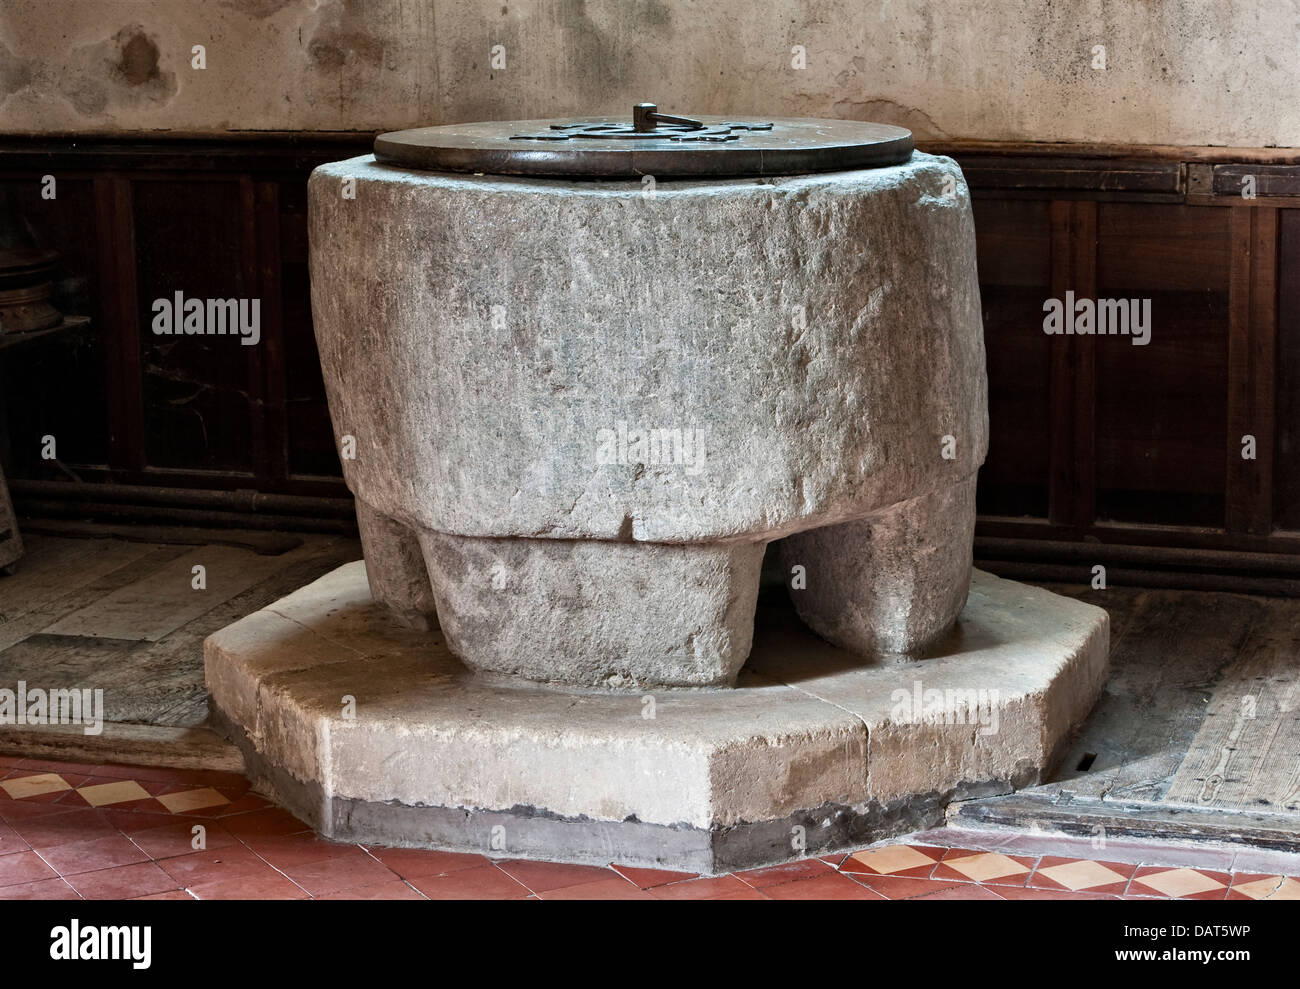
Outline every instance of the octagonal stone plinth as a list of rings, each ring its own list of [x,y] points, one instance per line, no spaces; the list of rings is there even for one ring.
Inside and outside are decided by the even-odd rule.
[[[914,664],[868,665],[809,633],[781,595],[760,598],[753,651],[734,689],[661,689],[642,694],[561,691],[467,671],[436,633],[404,629],[369,594],[364,563],[352,563],[209,637],[204,657],[214,713],[245,753],[249,773],[320,833],[334,839],[599,864],[612,862],[711,873],[780,862],[938,823],[949,800],[1037,783],[1098,696],[1107,666],[1108,620],[1101,609],[976,571],[969,598],[953,632]]]

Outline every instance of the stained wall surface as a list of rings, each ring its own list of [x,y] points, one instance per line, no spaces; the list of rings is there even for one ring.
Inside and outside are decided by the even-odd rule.
[[[1300,146],[1300,4],[1294,0],[1144,0],[774,0],[495,0],[0,0],[0,134],[217,135],[274,131],[371,131],[457,121],[627,112],[632,103],[648,99],[674,112],[816,116],[879,120],[909,126],[919,138],[1241,146]],[[204,68],[195,68],[195,45],[203,46]]]

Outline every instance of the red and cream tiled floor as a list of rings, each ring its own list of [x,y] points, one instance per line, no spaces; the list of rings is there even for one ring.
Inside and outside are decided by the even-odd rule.
[[[896,843],[713,878],[651,869],[562,865],[461,854],[328,843],[315,838],[296,818],[251,792],[244,777],[227,773],[109,765],[89,765],[0,757],[0,899],[464,899],[986,899],[1300,899],[1300,857],[1245,849],[1191,848],[1124,842],[1096,848],[1087,840],[1028,833],[933,831]],[[200,826],[204,848],[195,849],[195,828]]]

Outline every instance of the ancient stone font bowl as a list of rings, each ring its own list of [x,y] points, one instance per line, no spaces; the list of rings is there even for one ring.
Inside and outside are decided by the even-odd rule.
[[[358,158],[317,168],[310,181],[312,313],[346,483],[354,491],[372,593],[410,622],[436,615],[450,648],[471,668],[579,686],[730,685],[749,654],[760,568],[767,544],[780,538],[783,574],[802,620],[831,642],[862,656],[917,652],[948,630],[965,602],[970,578],[975,478],[987,448],[986,379],[972,217],[962,172],[947,159],[914,152],[903,164],[801,175],[674,181],[603,181],[419,171]]]

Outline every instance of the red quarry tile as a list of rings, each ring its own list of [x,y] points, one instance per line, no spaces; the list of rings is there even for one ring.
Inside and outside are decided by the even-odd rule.
[[[0,823],[0,856],[29,850],[30,846],[7,824]]]
[[[721,896],[743,893],[754,888],[734,875],[699,878],[652,888],[647,891],[657,899],[670,900],[686,900],[709,899]]]
[[[142,811],[124,811],[110,806],[102,808],[105,819],[116,829],[129,836],[136,833],[168,825],[179,825],[178,818],[159,807],[156,812]],[[196,823],[191,819],[186,819],[186,825]]]
[[[273,808],[232,815],[212,815],[204,813],[200,816],[218,816],[227,830],[241,839],[252,836],[277,836],[311,831],[305,824],[283,809]]]
[[[851,853],[847,851],[839,851],[834,853],[819,855],[818,857],[833,868],[838,869],[840,865]]]
[[[315,898],[325,900],[422,900],[426,898],[410,886],[400,880],[393,880],[370,885],[335,891]]]
[[[27,801],[0,801],[0,820],[8,824],[16,830],[21,822],[32,821],[44,817],[51,817],[76,811],[77,808],[56,804],[50,804]]]
[[[224,848],[239,844],[238,840],[218,824],[206,821],[200,823],[193,820],[178,821],[173,819],[161,826],[131,833],[130,838],[153,859],[164,859],[200,851]],[[204,828],[203,834],[204,848],[195,849],[194,841],[197,836],[192,831],[197,825]]]
[[[971,883],[960,884],[915,898],[914,901],[939,900],[1004,900],[993,888]]]
[[[323,895],[341,889],[370,885],[397,879],[397,875],[383,864],[358,849],[355,855],[342,855],[290,867],[280,868],[283,873],[313,896]]]
[[[813,857],[763,868],[734,873],[737,877],[752,887],[761,889],[780,884],[825,876],[833,871],[832,867],[820,859]]]
[[[698,874],[665,870],[617,865],[609,866],[641,889],[646,889],[671,883],[698,878]]]
[[[946,851],[942,859],[931,874],[932,879],[995,886],[1024,886],[1034,869],[1038,856],[1011,855],[998,851],[953,848]]]
[[[103,812],[92,809],[68,809],[53,813],[34,816],[26,820],[10,819],[9,824],[33,849],[40,850],[74,842],[82,842],[99,838],[119,836],[119,832],[109,822]]]
[[[28,851],[0,857],[0,887],[6,887],[27,884],[56,877],[57,873],[36,852]]]
[[[121,899],[135,898],[167,891],[176,891],[178,887],[177,881],[165,873],[156,865],[151,862],[118,866],[113,868],[66,877],[69,884],[83,897],[88,900]]]
[[[307,893],[291,881],[273,870],[269,870],[263,874],[251,875],[236,875],[186,887],[194,897],[203,900],[295,900],[309,898]]]
[[[1041,859],[1026,885],[1041,889],[1121,895],[1126,891],[1128,884],[1136,869],[1137,865],[1068,857],[1046,856]]]
[[[169,891],[132,898],[138,900],[180,900],[193,901],[195,898],[186,891],[182,890],[171,890]]]
[[[867,875],[882,875],[911,878],[926,878],[932,873],[937,863],[942,859],[945,849],[940,847],[908,844],[894,844],[859,851],[851,854],[839,864],[840,872]]]
[[[1153,866],[1144,866],[1137,869],[1127,891],[1126,896],[1144,896],[1165,897],[1178,899],[1221,900],[1226,898],[1231,879],[1228,873],[1196,868]]]
[[[0,900],[81,900],[79,894],[64,880],[58,877],[30,883],[10,886],[0,886]]]
[[[883,895],[864,886],[845,875],[837,873],[830,874],[796,882],[791,882],[763,888],[762,892],[768,897],[774,900],[885,900]]]
[[[148,861],[148,855],[125,836],[118,834],[91,840],[65,843],[40,850],[42,857],[63,877]]]
[[[551,890],[538,894],[544,900],[656,900],[651,894],[640,889],[635,884],[620,876],[611,874],[609,878]]]
[[[257,854],[279,870],[287,872],[290,868],[331,859],[342,859],[374,861],[358,844],[332,842],[321,838],[310,832],[292,835],[280,836],[250,836],[245,838],[243,843]]]
[[[495,863],[499,868],[533,892],[540,893],[560,888],[610,878],[611,872],[610,868],[524,860],[505,860]]]
[[[418,876],[436,876],[492,864],[488,858],[478,854],[449,852],[433,850],[364,846],[369,853],[400,876],[407,879]]]
[[[715,897],[705,898],[712,901],[723,900],[769,900],[770,898],[761,891],[751,887],[744,892],[724,894]]]
[[[239,876],[260,876],[277,872],[272,867],[250,850],[239,844],[227,847],[214,849],[163,859],[158,862],[162,869],[185,886],[216,882]]]
[[[881,876],[859,875],[856,880],[891,900],[911,899],[955,887],[958,883],[948,880],[938,880],[900,876]]]
[[[995,892],[1004,899],[1011,900],[1116,900],[1121,898],[1117,895],[1088,892],[1074,892],[1067,890],[1024,887],[997,886],[999,887],[987,887]]]
[[[521,899],[529,896],[529,890],[495,865],[488,865],[455,871],[446,875],[408,878],[408,882],[428,898],[442,900],[471,899]]]

